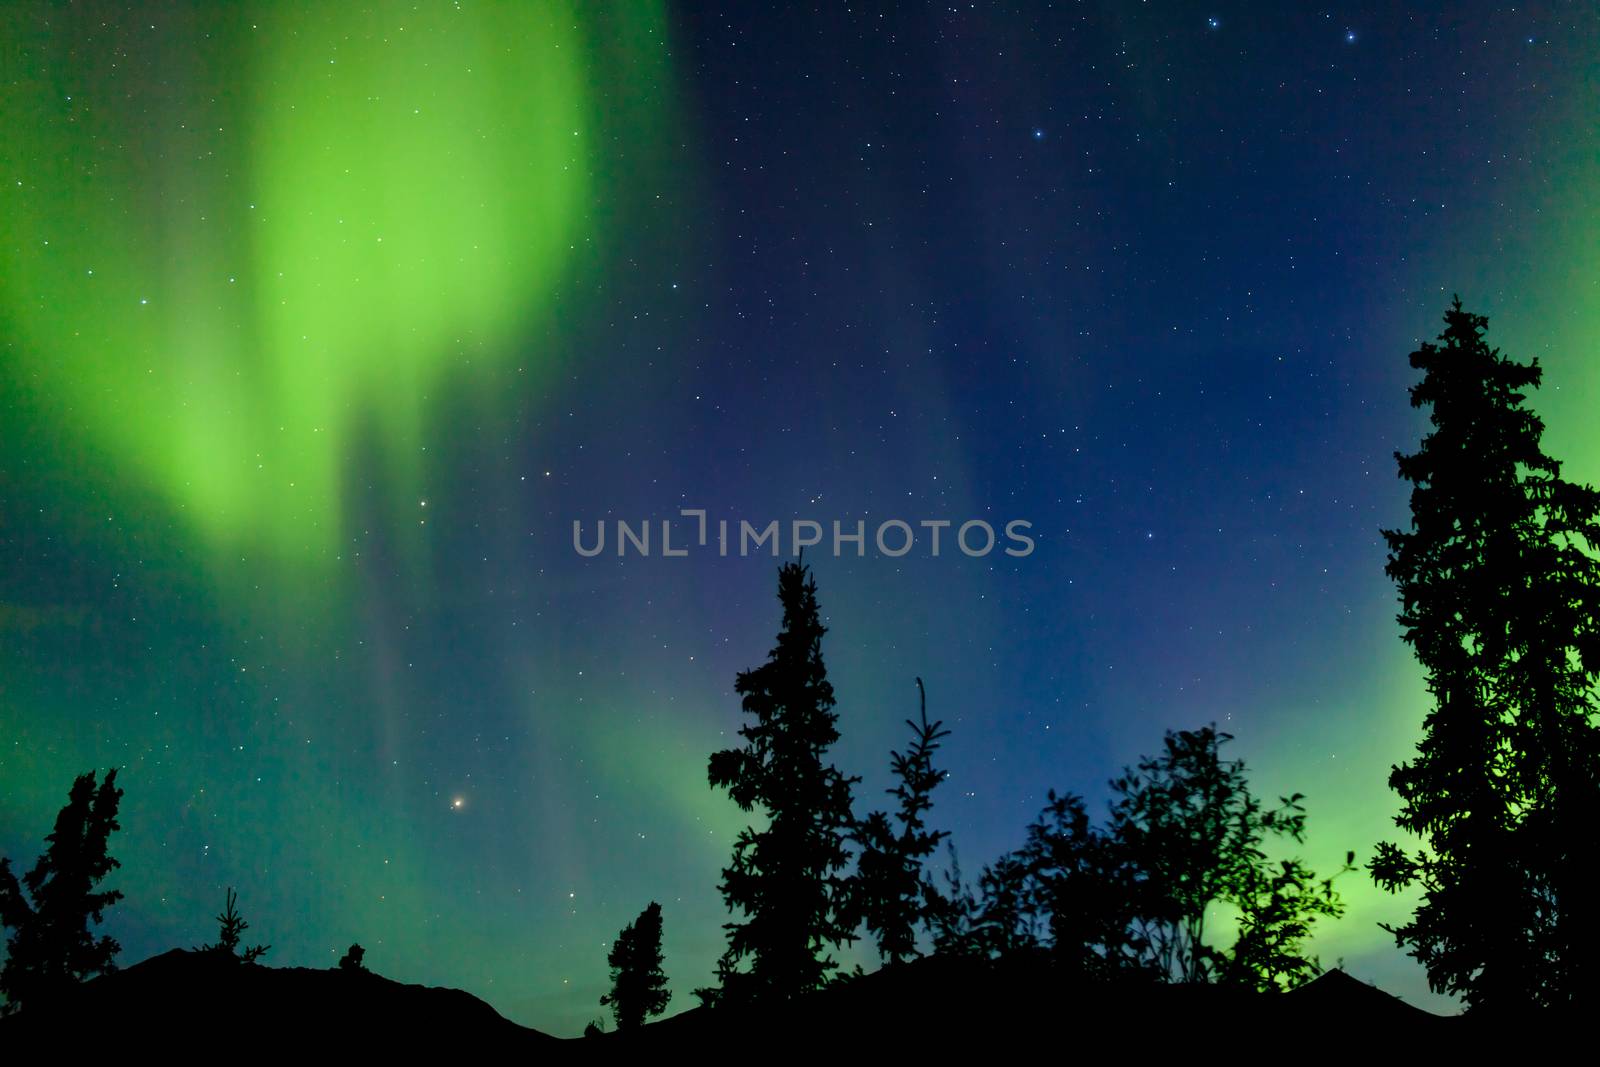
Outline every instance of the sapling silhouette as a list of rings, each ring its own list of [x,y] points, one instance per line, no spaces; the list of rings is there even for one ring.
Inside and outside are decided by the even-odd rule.
[[[933,755],[948,732],[939,721],[929,724],[926,714],[926,694],[921,677],[915,679],[919,692],[919,720],[905,720],[913,739],[904,752],[891,752],[891,768],[897,783],[887,791],[900,801],[893,825],[885,813],[873,812],[858,823],[851,836],[862,846],[852,887],[854,909],[875,936],[882,956],[890,965],[920,955],[916,940],[918,928],[928,924],[936,895],[924,872],[924,863],[949,832],[927,829],[925,817],[932,805],[931,792],[945,777],[933,764]]]
[[[224,911],[216,917],[220,927],[218,943],[199,946],[197,951],[213,953],[231,960],[247,963],[253,963],[270,949],[270,945],[256,945],[240,950],[242,932],[250,927],[236,909],[237,895],[231,886],[226,890]]]

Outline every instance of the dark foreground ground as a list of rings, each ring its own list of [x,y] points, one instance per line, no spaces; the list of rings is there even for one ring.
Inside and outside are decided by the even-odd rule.
[[[1463,1046],[1486,1029],[1467,1020],[1433,1016],[1335,970],[1292,994],[1255,994],[1206,986],[1073,986],[1031,965],[992,966],[974,961],[932,959],[875,973],[782,1008],[758,1012],[690,1010],[633,1034],[563,1040],[514,1024],[465,991],[400,984],[375,974],[245,965],[201,953],[176,950],[85,984],[75,997],[50,1011],[25,1011],[0,1021],[0,1054],[90,1051],[147,1051],[186,1059],[192,1056],[301,1057],[328,1054],[477,1057],[515,1053],[528,1063],[639,1059],[667,1054],[718,1060],[818,1058],[853,1063],[916,1052],[942,1057],[961,1053],[1005,1061],[1039,1058],[1134,1062],[1195,1052],[1244,1062],[1302,1054],[1363,1057],[1380,1048],[1390,1055],[1416,1055]]]

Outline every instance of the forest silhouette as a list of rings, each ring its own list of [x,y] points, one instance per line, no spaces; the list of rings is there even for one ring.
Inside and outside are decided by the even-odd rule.
[[[936,1043],[969,1032],[934,1003],[957,1004],[964,1019],[1075,1008],[1084,1026],[1215,1018],[1236,1011],[1298,1027],[1356,1012],[1383,1023],[1422,1029],[1442,1022],[1325,967],[1309,948],[1316,932],[1343,915],[1339,880],[1360,874],[1354,849],[1338,870],[1317,872],[1290,854],[1307,838],[1308,797],[1260,798],[1216,725],[1167,731],[1158,749],[1110,780],[1107,808],[1096,817],[1081,794],[1052,792],[1015,847],[966,876],[937,816],[943,746],[961,741],[929,714],[924,683],[904,747],[889,754],[891,810],[857,811],[859,779],[831,762],[841,723],[825,663],[818,586],[811,568],[798,560],[777,569],[780,628],[766,660],[734,679],[745,718],[736,746],[709,754],[706,781],[749,816],[717,885],[730,917],[713,984],[693,990],[700,1006],[653,1024],[672,998],[662,951],[663,907],[652,900],[619,933],[609,953],[611,1030],[596,1020],[587,1039],[689,1048],[709,1034],[760,1036],[779,1026],[800,1049],[822,1039],[808,1027]],[[1384,531],[1403,638],[1425,671],[1431,701],[1415,756],[1395,766],[1389,781],[1401,804],[1396,823],[1418,846],[1371,845],[1364,875],[1388,890],[1422,889],[1411,919],[1390,932],[1424,966],[1432,989],[1460,997],[1468,1024],[1539,1011],[1559,1020],[1594,988],[1598,921],[1588,899],[1586,831],[1600,814],[1600,731],[1594,719],[1600,645],[1600,492],[1566,481],[1541,444],[1543,424],[1526,402],[1542,373],[1486,344],[1487,321],[1455,300],[1441,335],[1409,356],[1422,378],[1409,394],[1431,423],[1416,452],[1396,455],[1400,477],[1412,485],[1410,527]],[[8,930],[0,1038],[35,1041],[76,1017],[130,1018],[245,998],[275,1005],[314,999],[327,1026],[369,1017],[414,1041],[432,1018],[491,1031],[507,1044],[536,1039],[464,994],[397,985],[369,971],[357,944],[328,972],[265,967],[266,945],[245,946],[237,893],[227,889],[216,942],[166,954],[117,974],[117,940],[94,931],[123,894],[103,885],[119,867],[111,852],[121,791],[114,770],[78,776],[34,866],[20,878],[0,859],[0,920]],[[866,937],[883,963],[872,975],[838,963],[841,949]]]

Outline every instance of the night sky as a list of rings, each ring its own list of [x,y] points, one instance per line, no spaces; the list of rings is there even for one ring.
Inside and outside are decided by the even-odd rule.
[[[1544,365],[1545,446],[1574,480],[1600,482],[1600,15],[1590,3],[1290,6],[1135,3],[776,10],[462,3],[6,4],[0,16],[0,853],[31,864],[75,774],[116,765],[123,788],[118,905],[107,916],[124,962],[211,939],[227,885],[276,965],[331,966],[354,940],[381,974],[472,991],[515,1020],[567,1035],[598,1015],[610,939],[652,899],[662,902],[675,1010],[711,979],[726,916],[715,886],[743,817],[706,779],[706,757],[741,725],[733,675],[764,660],[780,622],[771,555],[579,556],[572,522],[663,520],[700,507],[714,520],[867,522],[866,555],[811,548],[843,736],[835,762],[863,778],[856,810],[879,806],[920,675],[951,734],[933,818],[951,830],[968,874],[1014,845],[1052,787],[1104,802],[1106,779],[1178,727],[1223,726],[1261,794],[1307,793],[1310,861],[1322,870],[1394,833],[1387,770],[1415,744],[1428,696],[1399,635],[1379,530],[1410,519],[1392,455],[1420,438],[1406,354],[1437,331],[1452,293],[1491,318],[1489,341]],[[1350,912],[1316,939],[1322,957],[1417,1003],[1448,1008],[1378,926],[1410,910],[1357,873],[1340,880]],[[887,559],[870,533],[889,520],[1030,521],[1031,556],[912,553]]]

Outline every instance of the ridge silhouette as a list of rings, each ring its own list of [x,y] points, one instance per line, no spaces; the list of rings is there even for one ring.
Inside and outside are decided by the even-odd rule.
[[[1152,985],[1074,979],[1039,956],[992,961],[940,955],[909,961],[791,1000],[735,1009],[698,1007],[637,1029],[564,1039],[512,1023],[478,998],[458,990],[403,984],[370,972],[334,968],[282,968],[228,961],[214,953],[176,949],[85,983],[52,1006],[0,1019],[0,1047],[14,1055],[53,1049],[88,1024],[115,1044],[147,1050],[233,1048],[261,1059],[346,1052],[367,1056],[533,1054],[545,1063],[592,1062],[596,1056],[680,1053],[697,1058],[716,1047],[777,1047],[789,1058],[833,1056],[844,1046],[856,1055],[951,1054],[955,1052],[1020,1053],[1074,1034],[1114,1038],[1158,1026],[1160,1035],[1189,1034],[1182,1046],[1191,1053],[1224,1049],[1233,1038],[1303,1042],[1309,1036],[1353,1033],[1442,1049],[1465,1047],[1496,1031],[1464,1016],[1434,1016],[1335,969],[1292,992],[1265,992],[1207,984]]]

